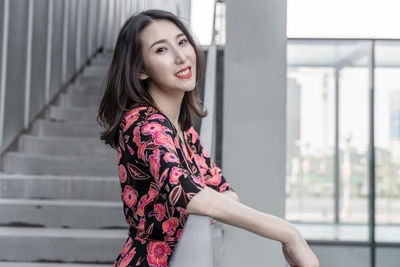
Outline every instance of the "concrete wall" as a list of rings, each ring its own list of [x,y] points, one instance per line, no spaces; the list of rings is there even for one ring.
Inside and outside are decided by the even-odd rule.
[[[281,217],[285,215],[285,162],[286,138],[286,1],[268,0],[251,0],[247,1],[235,0],[228,0],[226,4],[226,37],[224,71],[223,134],[223,141],[222,158],[224,175],[236,190],[242,203],[261,211]],[[249,232],[224,224],[225,231],[224,266],[234,267],[251,266],[284,266],[285,262],[283,257],[280,243],[257,236]]]

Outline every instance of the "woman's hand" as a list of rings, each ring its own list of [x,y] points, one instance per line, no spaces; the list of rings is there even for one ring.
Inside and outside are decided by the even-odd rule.
[[[301,237],[300,233],[294,235],[293,239],[292,239],[286,243],[282,243],[282,250],[285,258],[291,267],[319,267],[319,262],[317,258],[302,236]]]

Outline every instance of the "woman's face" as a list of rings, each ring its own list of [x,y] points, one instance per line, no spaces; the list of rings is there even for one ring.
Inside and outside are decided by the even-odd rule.
[[[142,51],[144,66],[144,70],[140,73],[139,78],[148,82],[150,90],[162,90],[166,92],[176,93],[178,91],[184,92],[194,90],[196,83],[196,56],[194,48],[189,42],[184,33],[172,22],[168,20],[156,20],[144,28],[140,34],[142,45]]]

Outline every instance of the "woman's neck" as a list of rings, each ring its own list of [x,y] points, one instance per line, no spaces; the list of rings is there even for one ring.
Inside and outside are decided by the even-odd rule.
[[[156,104],[160,109],[168,118],[173,124],[174,124],[175,128],[180,129],[179,124],[179,118],[181,106],[185,92],[181,91],[176,91],[176,93],[175,94],[171,93],[168,94],[163,91],[159,89],[149,87],[149,92]]]

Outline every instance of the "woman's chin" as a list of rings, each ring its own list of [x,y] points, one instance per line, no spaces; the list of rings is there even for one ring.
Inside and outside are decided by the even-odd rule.
[[[188,92],[192,91],[196,88],[196,84],[194,82],[192,85],[184,86],[186,87],[182,88],[184,91]]]

